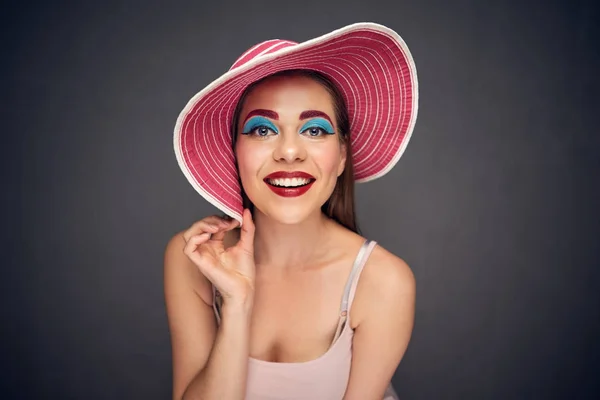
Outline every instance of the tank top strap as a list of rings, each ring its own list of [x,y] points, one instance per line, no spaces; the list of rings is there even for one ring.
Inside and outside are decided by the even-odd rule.
[[[375,247],[377,243],[374,241],[366,240],[361,247],[355,261],[351,272],[345,287],[341,308],[341,312],[349,312],[354,298],[360,275],[372,251]]]
[[[351,271],[345,286],[340,311],[340,317],[337,328],[332,341],[332,345],[340,335],[348,319],[349,313],[356,290],[357,284],[361,273],[372,251],[376,245],[375,241],[366,240],[361,247],[356,257]]]
[[[345,286],[340,309],[340,319],[333,339],[333,343],[338,338],[348,318],[349,313],[355,294],[360,275],[372,251],[377,244],[375,241],[365,240],[358,252]],[[214,285],[211,285],[213,294],[213,308],[218,324],[220,324],[222,303],[223,300],[219,292]]]

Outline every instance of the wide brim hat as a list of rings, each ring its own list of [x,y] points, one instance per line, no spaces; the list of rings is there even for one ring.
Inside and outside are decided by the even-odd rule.
[[[241,189],[232,146],[231,126],[234,112],[242,94],[249,85],[265,77],[281,71],[302,69],[316,71],[328,77],[340,90],[347,106],[350,123],[350,137],[356,182],[365,182],[383,176],[397,163],[404,151],[413,132],[418,110],[418,83],[415,65],[409,49],[398,34],[385,26],[373,23],[356,23],[301,43],[278,39],[265,41],[252,47],[239,57],[230,70],[207,86],[191,98],[178,117],[174,133],[174,149],[179,166],[194,189],[208,201],[226,214],[241,222],[243,211]]]

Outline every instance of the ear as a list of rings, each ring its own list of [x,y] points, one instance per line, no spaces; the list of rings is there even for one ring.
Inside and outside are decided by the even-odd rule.
[[[340,146],[341,153],[340,162],[338,166],[337,174],[338,178],[343,172],[344,171],[347,157],[347,147],[343,142]]]

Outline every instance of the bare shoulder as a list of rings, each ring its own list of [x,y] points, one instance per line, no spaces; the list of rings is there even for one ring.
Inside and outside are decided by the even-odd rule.
[[[183,235],[185,231],[181,231],[174,235],[167,244],[164,257],[164,271],[165,289],[180,290],[184,290],[188,288],[195,292],[206,304],[212,306],[212,289],[210,281],[202,274],[196,266],[184,253],[184,248],[186,243]]]
[[[388,251],[378,244],[374,249],[365,266],[364,277],[366,281],[376,285],[379,289],[386,288],[394,290],[409,289],[415,285],[415,277],[409,265],[401,258]]]
[[[356,291],[353,309],[354,325],[358,325],[365,315],[372,313],[376,310],[397,309],[396,307],[413,307],[416,288],[416,283],[414,275],[409,265],[402,259],[377,244],[370,256],[361,274]],[[381,307],[386,304],[392,307]]]
[[[188,287],[194,291],[207,305],[212,306],[212,284],[200,271],[194,263],[187,257],[183,251],[186,243],[183,235],[185,231],[180,231],[171,238],[166,246],[164,264],[164,271],[165,285],[169,284],[174,287],[173,290],[185,289],[183,287]],[[225,248],[235,245],[239,239],[239,229],[235,229],[226,233],[224,240]]]
[[[194,377],[207,363],[217,333],[217,323],[212,304],[212,289],[211,284],[184,252],[186,242],[183,236],[184,232],[179,232],[169,240],[165,250],[164,261],[164,287],[167,316],[171,339],[173,382],[173,398],[180,398]]]
[[[351,309],[351,325],[354,330],[352,349],[352,360],[351,373],[345,398],[349,399],[382,398],[383,394],[405,353],[412,335],[415,311],[415,278],[410,268],[405,261],[378,245],[373,251],[359,279],[354,303]]]

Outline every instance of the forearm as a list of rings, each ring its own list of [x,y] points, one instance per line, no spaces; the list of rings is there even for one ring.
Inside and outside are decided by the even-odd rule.
[[[183,400],[193,400],[197,399],[208,400],[216,399],[221,400],[242,400],[245,396],[249,351],[250,311],[240,308],[224,308],[221,321],[210,356],[205,367],[200,371],[189,385],[183,396]]]

